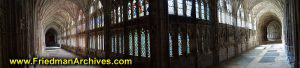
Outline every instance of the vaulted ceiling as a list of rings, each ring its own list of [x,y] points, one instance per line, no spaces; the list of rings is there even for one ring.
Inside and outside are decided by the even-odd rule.
[[[47,27],[49,25],[47,24],[56,23],[60,25],[60,27],[69,27],[66,25],[71,24],[72,24],[73,21],[76,21],[80,13],[80,11],[84,11],[83,12],[87,10],[86,6],[89,6],[89,4],[91,0],[38,0],[37,5],[38,17],[39,22],[43,27]]]
[[[66,25],[71,24],[72,24],[72,21],[76,21],[79,15],[78,15],[80,12],[81,11],[86,14],[89,10],[89,6],[91,6],[91,1],[96,1],[94,0],[37,0],[37,4],[38,10],[37,8],[39,19],[38,17],[39,23],[43,23],[44,26],[48,25],[50,23],[57,23],[63,27],[69,27]],[[255,21],[260,21],[258,20],[263,17],[260,16],[266,16],[263,14],[268,13],[270,13],[279,18],[281,22],[282,22],[284,14],[284,0],[232,0],[233,4],[233,11],[236,12],[240,5],[242,5],[246,13],[247,14],[251,13],[254,20],[255,18]]]
[[[252,23],[257,23],[258,26],[264,26],[268,25],[268,23],[273,21],[277,21],[281,23],[285,23],[283,21],[285,7],[284,9],[285,5],[285,0],[242,0],[241,5],[243,5],[245,10],[246,13],[247,11],[247,13],[252,15]]]

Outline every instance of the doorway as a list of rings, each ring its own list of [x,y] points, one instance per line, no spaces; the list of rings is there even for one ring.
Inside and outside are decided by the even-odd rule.
[[[45,37],[46,47],[60,47],[57,40],[58,40],[58,36],[57,38],[58,34],[57,31],[51,28],[52,29],[50,29],[46,32]]]

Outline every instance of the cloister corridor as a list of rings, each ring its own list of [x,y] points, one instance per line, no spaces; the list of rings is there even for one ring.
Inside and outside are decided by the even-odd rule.
[[[0,68],[300,68],[300,21],[299,0],[0,0]]]

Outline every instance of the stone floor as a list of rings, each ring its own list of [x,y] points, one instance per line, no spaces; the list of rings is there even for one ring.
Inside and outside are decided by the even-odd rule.
[[[79,58],[81,57],[77,56],[76,55],[69,52],[61,48],[57,47],[49,47],[47,48],[46,48],[45,52],[40,55],[40,57],[45,58]]]
[[[46,48],[46,50],[41,56],[40,54],[40,58],[80,58],[80,57],[72,53],[60,48],[52,47],[50,48]],[[102,66],[90,65],[33,65],[29,66],[29,68],[103,68]]]
[[[285,50],[284,51],[284,46],[281,44],[269,44],[267,45],[262,45],[254,49],[244,53],[243,54],[239,56],[224,62],[216,67],[217,68],[291,68],[288,62]]]

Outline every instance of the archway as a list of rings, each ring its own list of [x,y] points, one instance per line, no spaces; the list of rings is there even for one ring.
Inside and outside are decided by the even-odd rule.
[[[45,37],[46,47],[59,47],[58,40],[57,42],[58,38],[58,32],[55,30],[51,28],[52,29],[47,30],[46,35],[45,33]]]
[[[260,17],[257,30],[257,42],[259,42],[259,44],[277,43],[281,43],[283,41],[281,40],[282,34],[282,26],[280,20],[275,14],[271,12],[268,12],[266,13]]]
[[[271,21],[267,27],[267,38],[269,43],[276,42],[281,42],[282,32],[282,28],[280,23],[276,21],[272,21],[272,23]]]

